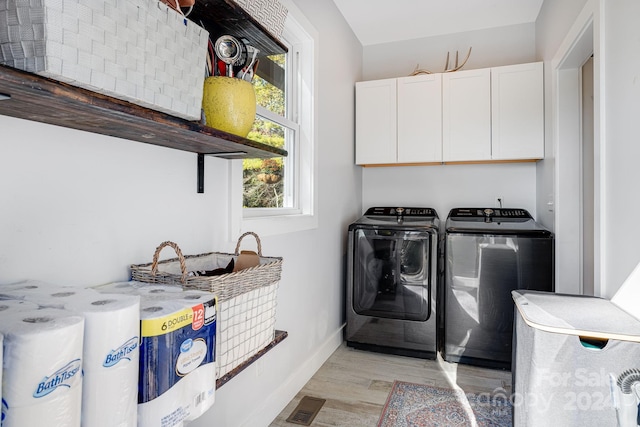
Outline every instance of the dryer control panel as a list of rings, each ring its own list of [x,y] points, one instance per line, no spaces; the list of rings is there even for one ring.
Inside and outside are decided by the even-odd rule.
[[[532,219],[532,217],[526,209],[502,208],[456,208],[451,210],[449,217],[452,218],[486,218],[490,217],[501,218],[528,219]]]

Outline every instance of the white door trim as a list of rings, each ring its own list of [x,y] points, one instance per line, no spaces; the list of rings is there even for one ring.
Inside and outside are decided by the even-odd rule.
[[[600,249],[604,243],[605,225],[604,210],[604,151],[602,135],[603,129],[602,106],[603,99],[600,83],[604,77],[602,68],[600,28],[602,20],[601,0],[588,0],[551,61],[552,73],[552,129],[554,141],[555,173],[554,183],[556,252],[556,292],[582,294],[582,244],[581,219],[582,215],[581,178],[581,79],[580,70],[585,61],[594,53],[594,148],[595,152],[594,179],[594,220],[595,224],[594,237],[594,293],[599,296],[602,292],[601,279],[604,275],[604,260]]]

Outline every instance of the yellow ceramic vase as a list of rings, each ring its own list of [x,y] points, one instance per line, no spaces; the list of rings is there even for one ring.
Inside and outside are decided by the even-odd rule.
[[[205,116],[207,126],[243,137],[247,136],[254,123],[256,111],[256,99],[253,85],[242,79],[223,76],[213,76],[205,79],[202,105]]]

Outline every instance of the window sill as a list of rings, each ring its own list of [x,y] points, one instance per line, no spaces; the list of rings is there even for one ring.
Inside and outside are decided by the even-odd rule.
[[[249,231],[253,231],[262,237],[263,236],[277,235],[287,233],[303,231],[317,228],[318,224],[317,215],[304,214],[298,215],[284,215],[274,216],[252,217],[243,218],[241,226],[241,230],[240,234]]]

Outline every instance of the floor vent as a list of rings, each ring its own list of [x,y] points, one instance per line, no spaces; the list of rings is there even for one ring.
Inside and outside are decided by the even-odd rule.
[[[310,426],[316,416],[326,401],[325,399],[316,398],[314,397],[304,396],[299,403],[291,415],[287,418],[287,422],[306,426]]]

